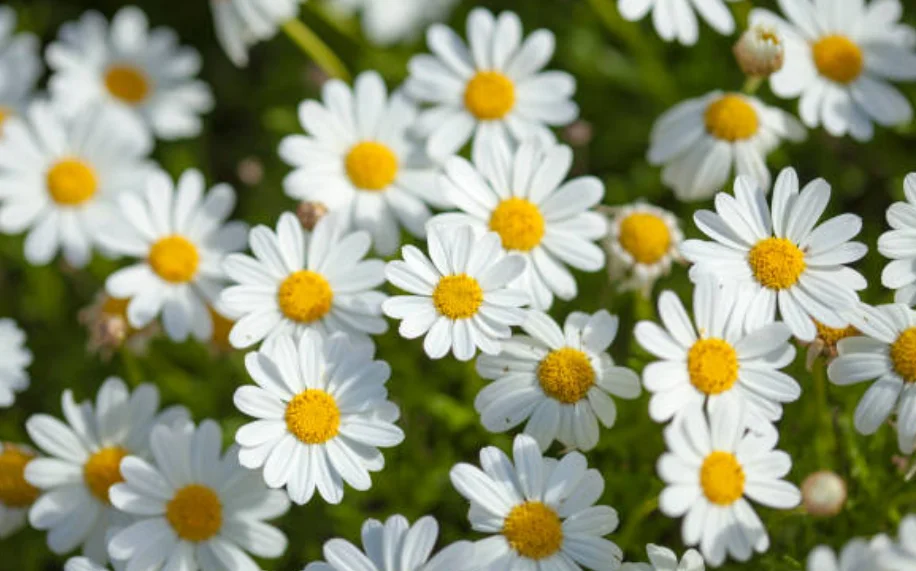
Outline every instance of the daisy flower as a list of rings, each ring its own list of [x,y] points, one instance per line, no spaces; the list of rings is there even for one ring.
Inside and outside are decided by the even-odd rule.
[[[424,225],[431,215],[426,202],[442,207],[448,205],[435,195],[435,170],[424,157],[422,148],[407,137],[407,130],[415,121],[416,109],[401,93],[395,93],[389,99],[384,82],[378,73],[372,71],[359,74],[352,90],[340,80],[331,80],[323,85],[323,104],[312,100],[302,102],[299,111],[300,120],[308,135],[291,135],[282,140],[279,149],[281,158],[296,169],[283,180],[286,194],[295,199],[321,203],[331,211],[343,211],[343,216],[353,227],[370,231],[375,249],[384,256],[394,253],[400,243],[400,224],[416,236],[425,236]]]
[[[247,66],[249,60],[248,53],[250,47],[259,42],[271,39],[282,24],[296,17],[299,11],[299,4],[305,0],[210,0],[210,5],[214,20],[217,39],[229,59],[238,67]]]
[[[846,543],[838,554],[829,547],[822,545],[811,551],[807,560],[807,571],[857,571],[866,569],[870,570],[878,568],[878,551],[875,546],[864,539],[856,538]]]
[[[372,242],[367,231],[345,233],[341,220],[335,215],[324,216],[311,232],[304,230],[294,213],[282,213],[275,232],[261,224],[249,232],[249,243],[255,257],[236,253],[228,256],[223,264],[224,271],[235,283],[224,290],[219,300],[226,310],[239,317],[229,335],[230,343],[237,348],[245,348],[263,340],[282,335],[293,335],[297,338],[309,329],[328,335],[338,331],[359,337],[369,343],[367,334],[381,334],[387,330],[387,324],[381,314],[381,305],[386,295],[374,289],[384,282],[384,262],[374,259],[364,260]]]
[[[899,525],[899,541],[895,542],[886,541],[879,545],[877,558],[880,565],[890,571],[911,571],[916,563],[916,516],[908,514]],[[885,538],[878,536],[879,540]]]
[[[698,546],[708,564],[719,567],[729,555],[737,561],[747,561],[754,551],[762,553],[769,549],[769,540],[766,529],[747,499],[775,509],[792,509],[800,503],[801,495],[797,487],[781,479],[790,471],[792,463],[789,454],[775,449],[778,433],[774,428],[762,434],[745,432],[742,406],[719,408],[712,412],[708,422],[702,409],[697,407],[687,412],[666,428],[664,435],[668,451],[659,458],[657,469],[660,477],[667,485],[659,497],[660,511],[671,518],[684,516],[682,524],[683,542],[689,546]]]
[[[450,545],[431,558],[431,554],[437,538],[439,526],[435,518],[428,516],[422,517],[411,526],[406,518],[396,514],[383,523],[374,519],[367,519],[362,526],[363,550],[345,540],[336,538],[325,542],[323,550],[326,562],[317,562],[309,564],[304,571],[386,571],[396,569],[400,571],[460,571],[474,569],[474,546],[468,542],[462,541]]]
[[[475,561],[480,569],[518,569],[528,571],[551,569],[614,571],[620,568],[622,553],[617,545],[603,537],[616,529],[619,522],[617,512],[609,506],[594,506],[604,489],[604,480],[596,469],[588,469],[585,457],[580,452],[571,452],[559,460],[543,458],[536,441],[527,435],[517,435],[513,447],[513,461],[497,447],[484,447],[480,453],[481,469],[462,462],[451,469],[450,478],[457,491],[470,502],[469,520],[473,529],[492,536],[476,543]]]
[[[670,273],[672,262],[681,261],[679,250],[683,238],[678,219],[670,212],[643,202],[637,202],[629,205],[604,209],[610,216],[609,232],[603,243],[605,251],[609,254],[608,273],[611,280],[618,282],[620,291],[639,290],[647,298],[657,279]]]
[[[641,393],[639,376],[628,368],[616,366],[607,351],[618,330],[619,320],[604,309],[592,315],[574,311],[567,318],[563,329],[545,313],[532,309],[521,326],[526,335],[515,336],[502,343],[502,351],[496,356],[480,355],[475,366],[482,377],[495,381],[480,391],[475,400],[475,407],[485,428],[492,432],[504,432],[528,420],[524,431],[537,440],[541,450],[546,450],[555,439],[567,447],[588,451],[597,445],[599,437],[599,422],[609,429],[615,424],[617,413],[616,406],[610,395],[633,400]]]
[[[620,571],[705,571],[705,563],[700,553],[693,549],[687,550],[679,562],[676,554],[671,549],[649,543],[646,548],[650,563],[624,563]]]
[[[722,35],[731,35],[735,30],[735,22],[728,7],[723,0],[618,0],[617,5],[621,15],[625,20],[632,21],[642,20],[651,10],[653,24],[660,37],[667,42],[676,40],[683,45],[694,45],[698,40],[699,28],[695,10],[708,25]],[[732,3],[737,0],[727,0]]]
[[[841,328],[849,324],[842,312],[854,308],[858,302],[857,291],[867,287],[866,278],[845,264],[857,261],[865,255],[867,248],[863,243],[848,241],[859,233],[863,222],[859,216],[849,213],[833,217],[818,226],[818,221],[826,209],[830,196],[830,186],[822,179],[813,180],[799,192],[799,181],[793,168],[782,170],[776,182],[771,207],[767,204],[764,191],[749,178],[739,176],[734,184],[735,197],[722,192],[716,195],[716,212],[703,210],[695,213],[694,222],[713,241],[687,240],[681,246],[681,254],[694,265],[689,272],[694,281],[701,275],[709,274],[750,287],[754,296],[746,314],[745,328],[773,320],[778,312],[795,337],[802,341],[813,341],[817,332],[815,320],[828,327]]]
[[[362,30],[372,43],[385,46],[408,40],[412,40],[431,23],[444,20],[458,0],[397,0],[393,2],[379,2],[375,0],[333,0],[332,5],[343,12],[361,11]]]
[[[916,173],[909,173],[905,179],[904,186],[906,201],[893,203],[886,212],[887,221],[891,229],[880,236],[878,242],[878,250],[883,256],[892,260],[882,271],[882,285],[895,291],[895,301],[911,306],[916,305]]]
[[[121,110],[97,107],[70,119],[64,119],[46,102],[36,102],[31,105],[25,116],[9,118],[4,124],[4,135],[0,140],[0,232],[14,235],[28,230],[24,247],[25,257],[32,264],[48,264],[60,249],[70,266],[83,267],[89,262],[94,247],[98,245],[100,231],[111,224],[116,212],[113,199],[120,194],[137,190],[154,167],[147,157],[152,148],[152,141],[144,128]]]
[[[0,67],[3,71],[3,80],[0,84],[0,135],[3,131],[3,125],[7,118],[25,113],[43,69],[38,38],[32,34],[25,33],[15,34],[17,20],[15,11],[10,6],[0,6]]]
[[[433,105],[418,118],[417,132],[427,138],[426,147],[429,156],[443,158],[456,153],[473,137],[475,142],[496,136],[507,137],[519,142],[534,137],[548,143],[556,140],[548,126],[566,126],[578,118],[579,110],[571,98],[575,91],[575,80],[570,74],[559,71],[541,72],[553,55],[555,44],[554,33],[543,29],[535,31],[522,41],[522,23],[515,13],[507,11],[496,17],[486,9],[474,8],[467,18],[468,47],[454,31],[441,24],[432,25],[427,32],[427,44],[434,55],[416,55],[409,62],[410,75],[405,86],[407,93],[419,101]]]
[[[161,313],[164,330],[173,341],[184,341],[191,333],[197,340],[206,341],[211,337],[213,326],[207,304],[216,301],[226,280],[220,264],[227,254],[244,248],[248,225],[241,222],[225,222],[235,205],[236,198],[233,189],[225,184],[217,185],[204,195],[205,181],[200,171],[189,169],[182,174],[175,185],[167,174],[158,172],[148,178],[144,192],[124,195],[119,199],[120,213],[125,222],[105,228],[100,237],[107,248],[116,253],[136,258],[139,262],[114,272],[106,281],[106,292],[118,299],[131,298],[126,310],[129,324],[138,329],[145,327]]]
[[[766,165],[766,156],[778,147],[783,140],[798,142],[806,139],[806,129],[792,116],[779,108],[767,106],[758,99],[744,94],[713,91],[701,97],[690,99],[676,105],[661,116],[654,124],[650,136],[650,146],[647,157],[650,164],[663,167],[662,176],[663,183],[671,188],[680,201],[695,201],[708,199],[728,182],[733,172],[751,178],[766,191],[771,187],[771,174]]]
[[[25,426],[30,437],[48,457],[39,457],[30,461],[25,468],[25,481],[41,490],[42,494],[32,506],[29,513],[29,522],[35,528],[48,531],[47,543],[54,554],[66,554],[82,544],[84,555],[103,564],[106,560],[106,533],[111,525],[122,524],[128,519],[110,504],[109,489],[125,477],[119,467],[122,459],[128,455],[145,456],[148,452],[150,431],[156,424],[184,422],[190,417],[185,407],[175,406],[159,412],[159,392],[153,385],[143,384],[131,393],[121,379],[109,378],[101,385],[95,404],[89,401],[76,403],[70,389],[63,392],[62,406],[66,423],[45,413],[30,416]]]
[[[10,407],[14,402],[16,393],[26,390],[30,384],[30,379],[26,369],[32,362],[32,354],[27,348],[25,334],[11,318],[0,319],[0,408]]]
[[[485,353],[495,356],[501,349],[500,341],[511,336],[510,326],[521,325],[526,313],[521,307],[529,301],[525,292],[510,288],[508,284],[524,273],[525,261],[521,256],[505,253],[500,246],[499,236],[492,232],[476,237],[471,227],[450,228],[431,226],[428,232],[429,258],[413,245],[402,247],[403,260],[389,262],[384,271],[389,282],[411,294],[388,298],[381,307],[387,316],[401,320],[399,332],[403,338],[412,339],[425,335],[424,350],[430,359],[440,359],[451,351],[458,360],[467,361],[473,358],[478,348]]]
[[[0,442],[0,539],[6,539],[26,525],[29,510],[42,491],[25,480],[25,469],[38,455],[28,446],[4,442]]]
[[[47,48],[47,60],[53,74],[49,82],[49,89],[56,103],[69,115],[76,115],[95,104],[102,103],[126,110],[143,122],[158,137],[166,140],[197,136],[202,130],[201,115],[210,111],[214,103],[210,88],[196,77],[202,66],[201,56],[194,48],[179,45],[174,30],[163,27],[150,29],[145,13],[137,7],[127,6],[117,12],[110,23],[96,11],[85,12],[79,21],[66,23],[61,28],[58,39]]]
[[[916,54],[910,40],[913,29],[899,23],[903,8],[898,0],[872,0],[838,4],[808,0],[779,0],[778,4],[787,20],[765,9],[754,9],[750,15],[750,25],[766,25],[776,29],[785,43],[785,66],[770,77],[770,87],[776,95],[785,98],[800,97],[799,112],[803,122],[812,129],[822,124],[831,135],[840,136],[847,134],[860,141],[871,140],[874,131],[873,122],[883,126],[893,126],[909,122],[913,115],[910,103],[889,81],[916,81]]]
[[[126,457],[120,464],[124,480],[111,488],[111,502],[118,508],[138,519],[109,539],[108,550],[113,560],[126,562],[129,569],[203,569],[215,571],[259,571],[259,567],[248,553],[260,558],[277,558],[287,549],[287,538],[280,530],[264,521],[279,517],[289,510],[289,501],[282,492],[269,490],[257,474],[239,465],[236,446],[222,453],[222,433],[218,423],[208,419],[196,427],[189,422],[172,427],[164,425],[155,426],[149,438],[155,465],[135,456]]]

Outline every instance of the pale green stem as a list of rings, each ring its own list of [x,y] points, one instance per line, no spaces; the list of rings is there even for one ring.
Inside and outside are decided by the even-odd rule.
[[[311,29],[298,19],[291,19],[282,24],[282,28],[288,37],[329,76],[350,82],[351,76],[346,67],[329,46],[322,41]]]

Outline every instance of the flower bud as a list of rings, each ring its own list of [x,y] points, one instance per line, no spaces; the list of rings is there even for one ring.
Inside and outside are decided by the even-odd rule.
[[[322,217],[327,214],[328,208],[323,204],[319,202],[303,202],[298,206],[296,214],[300,222],[305,229],[311,231]]]
[[[782,40],[775,29],[757,25],[752,27],[745,31],[733,48],[734,55],[743,72],[750,77],[766,77],[780,70],[784,62],[784,45]]]
[[[809,475],[802,484],[802,499],[805,510],[813,516],[830,517],[837,515],[844,507],[847,497],[847,489],[844,480],[833,471],[821,471]]]

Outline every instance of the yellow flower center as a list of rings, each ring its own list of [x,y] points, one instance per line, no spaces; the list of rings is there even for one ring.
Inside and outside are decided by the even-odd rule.
[[[213,325],[213,330],[211,340],[216,347],[223,350],[231,350],[232,347],[229,341],[229,335],[235,323],[235,322],[225,317],[208,305],[208,309]]]
[[[441,277],[433,293],[433,303],[439,313],[453,320],[469,318],[475,315],[482,304],[484,296],[483,291],[476,279],[465,274],[460,274]]]
[[[98,183],[96,175],[92,167],[88,164],[78,159],[72,158],[67,158],[54,163],[48,171],[46,177],[47,188],[51,197],[57,204],[67,206],[74,206],[84,203],[93,197],[98,189]]]
[[[707,131],[715,138],[731,142],[748,139],[757,133],[759,125],[759,120],[755,109],[741,96],[730,94],[722,97],[707,106],[704,116]]]
[[[511,547],[521,556],[529,559],[538,560],[546,558],[560,550],[563,540],[562,523],[558,515],[553,509],[538,501],[528,501],[513,508],[505,519],[502,533]]]
[[[502,201],[493,211],[489,223],[490,229],[499,234],[504,248],[508,250],[530,251],[540,243],[545,233],[545,222],[543,216],[536,205],[525,199],[514,197]]]
[[[302,442],[308,444],[322,444],[332,439],[338,434],[340,423],[340,412],[335,400],[331,395],[321,389],[307,389],[294,397],[287,406],[285,418],[289,432]]]
[[[799,278],[806,268],[804,253],[792,242],[785,238],[770,237],[760,241],[749,251],[748,262],[757,282],[768,288],[776,290],[788,289],[796,284]]]
[[[829,346],[834,346],[840,340],[845,338],[859,335],[860,333],[856,328],[850,325],[844,328],[833,328],[826,326],[815,320],[814,321],[817,331],[817,337],[824,343]]]
[[[594,383],[595,373],[588,357],[584,352],[567,347],[550,352],[540,363],[537,370],[538,380],[544,392],[549,396],[561,402],[568,404],[573,404],[584,398]]]
[[[619,229],[619,242],[622,248],[628,252],[638,264],[654,264],[661,260],[669,251],[671,244],[671,235],[667,225],[658,215],[642,212],[637,212],[629,215],[621,221]]]
[[[895,370],[903,379],[906,383],[916,383],[916,327],[910,327],[901,333],[890,348],[890,355]]]
[[[515,103],[515,86],[509,78],[497,71],[479,71],[467,84],[464,96],[465,107],[479,120],[496,120],[502,118],[511,111]]]
[[[209,487],[199,484],[190,484],[178,490],[166,506],[166,518],[178,537],[188,542],[201,542],[209,539],[218,533],[222,525],[222,506],[218,495]]]
[[[734,455],[730,453],[721,451],[714,451],[706,457],[701,468],[700,477],[701,486],[706,497],[710,502],[722,506],[730,505],[743,496],[745,482],[745,476],[743,468]]]
[[[728,390],[734,385],[738,378],[738,360],[736,350],[727,342],[719,338],[698,339],[688,351],[687,364],[691,384],[702,392],[708,395],[718,394]]]
[[[120,471],[120,461],[130,453],[120,446],[110,446],[99,450],[90,456],[83,469],[85,483],[93,495],[99,500],[106,504],[110,503],[108,493],[111,486],[124,481]]]
[[[812,44],[812,51],[814,62],[820,74],[834,82],[842,84],[849,84],[858,78],[864,69],[864,57],[861,48],[846,36],[840,35],[827,35]]]
[[[129,65],[112,65],[106,72],[104,80],[106,87],[111,95],[129,105],[136,105],[142,103],[150,93],[150,82],[145,73],[141,70]]]
[[[162,238],[152,245],[148,257],[148,261],[154,272],[164,280],[173,283],[184,283],[192,280],[196,275],[200,260],[198,251],[194,244],[184,237],[176,234]]]
[[[0,453],[0,503],[9,508],[24,508],[30,506],[40,494],[40,490],[27,482],[24,477],[24,472],[27,464],[34,458],[35,454],[16,446],[9,444],[4,444],[3,449]]]
[[[289,275],[281,284],[278,291],[278,303],[283,314],[291,320],[303,323],[310,323],[320,319],[331,310],[333,299],[333,292],[327,280],[320,274],[307,270],[300,270]]]
[[[348,176],[354,186],[362,190],[371,191],[380,191],[385,189],[394,182],[397,176],[399,164],[398,159],[394,152],[387,146],[376,142],[365,141],[357,144],[351,148],[345,159],[345,168]]]

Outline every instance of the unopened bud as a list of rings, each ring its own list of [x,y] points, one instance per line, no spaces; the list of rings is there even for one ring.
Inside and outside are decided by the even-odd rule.
[[[593,129],[592,124],[584,120],[578,120],[564,128],[562,133],[564,140],[574,147],[582,147],[587,145],[593,140]]]
[[[254,157],[249,157],[240,161],[237,168],[237,174],[240,180],[245,184],[249,186],[256,186],[263,180],[264,174],[264,168],[262,162],[258,159]]]
[[[802,484],[802,499],[805,510],[812,515],[822,517],[831,517],[837,515],[844,507],[847,497],[847,489],[844,480],[833,471],[821,471],[809,475]]]
[[[733,52],[740,67],[747,76],[760,78],[769,76],[782,68],[784,61],[784,45],[782,39],[775,29],[758,25],[750,28],[744,32],[733,48]]]
[[[305,229],[311,231],[322,217],[327,214],[328,209],[323,203],[317,202],[302,202],[298,207],[296,213],[300,222]]]

